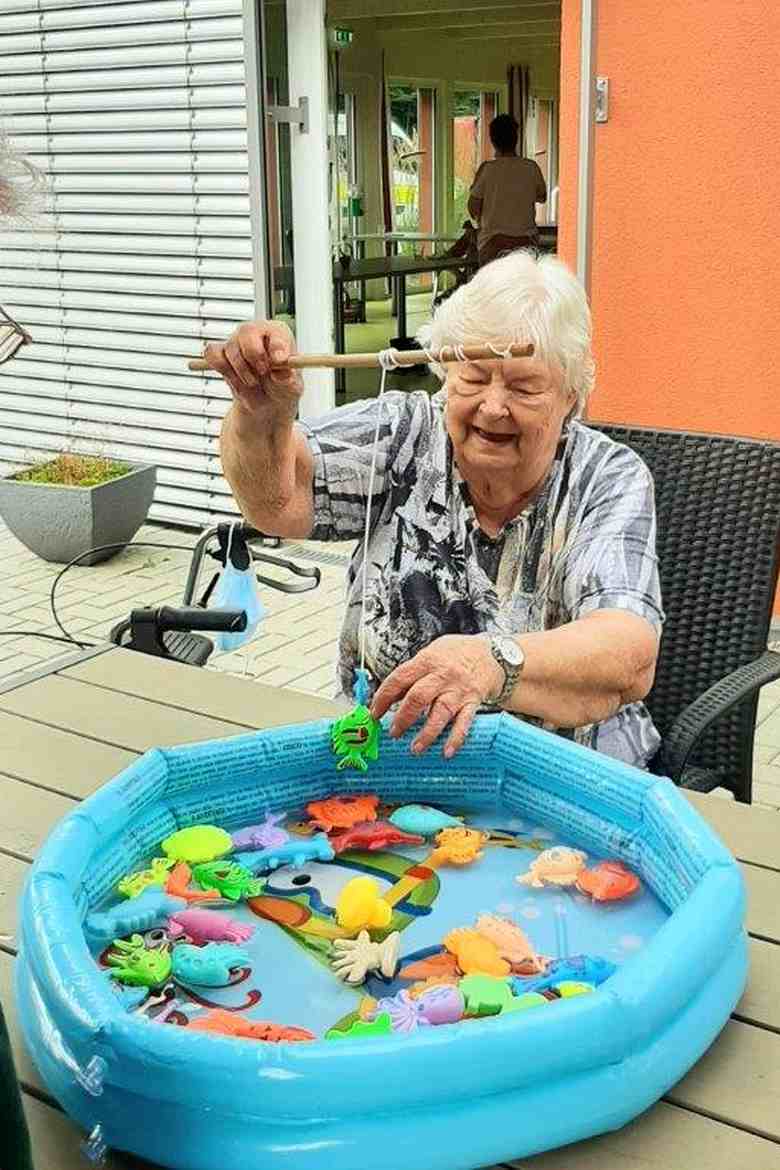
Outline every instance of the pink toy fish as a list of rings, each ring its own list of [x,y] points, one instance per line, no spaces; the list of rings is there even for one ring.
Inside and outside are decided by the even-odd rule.
[[[223,913],[197,908],[178,911],[170,917],[168,928],[170,936],[175,939],[180,938],[185,935],[196,944],[224,941],[235,943],[242,943],[249,939],[254,932],[254,927],[240,922]]]

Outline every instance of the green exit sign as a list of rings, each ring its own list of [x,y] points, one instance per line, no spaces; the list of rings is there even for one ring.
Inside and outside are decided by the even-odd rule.
[[[351,45],[353,38],[353,30],[344,28],[337,28],[332,29],[334,43],[340,47]]]

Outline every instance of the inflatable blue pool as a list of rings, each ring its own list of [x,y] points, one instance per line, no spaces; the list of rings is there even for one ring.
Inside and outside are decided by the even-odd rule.
[[[100,1144],[179,1170],[462,1170],[531,1154],[619,1127],[655,1102],[708,1049],[740,997],[747,973],[743,885],[733,858],[669,781],[649,776],[506,716],[484,716],[455,760],[409,754],[409,741],[384,739],[369,772],[336,771],[328,722],[315,722],[205,744],[149,752],[73,812],[54,831],[33,867],[23,897],[16,995],[26,1040],[45,1083],[69,1114]],[[199,948],[172,944],[174,914],[162,947],[174,946],[174,975],[164,995],[113,979],[134,945],[128,918],[121,948],[96,927],[117,911],[116,885],[128,874],[146,871],[164,843],[186,826],[215,825],[246,845],[245,825],[279,825],[282,855],[267,863],[260,881],[226,894],[242,957],[228,978],[193,987]],[[326,837],[329,823],[304,824],[306,807],[326,807],[333,793],[348,801],[374,794],[388,831],[383,841]],[[472,864],[415,835],[409,805],[439,809],[443,824],[464,825],[480,846]],[[380,896],[383,919],[373,914],[344,891],[358,877]],[[492,933],[501,959],[473,959],[473,942]],[[528,942],[528,955],[498,946],[504,936]],[[177,930],[203,944],[185,913]],[[458,1021],[444,1010],[462,992]],[[501,1006],[482,1002],[500,984]],[[232,858],[253,867],[252,849]]]

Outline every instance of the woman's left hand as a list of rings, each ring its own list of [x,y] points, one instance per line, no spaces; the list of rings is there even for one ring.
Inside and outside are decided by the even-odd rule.
[[[416,656],[393,671],[375,693],[371,709],[374,716],[379,719],[393,704],[401,702],[392,724],[390,734],[399,737],[427,714],[427,719],[412,745],[412,752],[418,754],[426,750],[451,723],[452,727],[444,749],[444,756],[450,759],[462,746],[478,708],[493,699],[500,691],[504,681],[503,671],[493,657],[487,638],[477,635],[445,635],[436,639]]]

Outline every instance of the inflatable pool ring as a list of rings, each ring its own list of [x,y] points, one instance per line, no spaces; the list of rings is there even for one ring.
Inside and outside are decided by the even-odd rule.
[[[378,758],[362,753],[370,772],[335,768],[354,748],[352,727],[340,728],[336,758],[327,721],[148,753],[63,819],[37,857],[23,895],[15,991],[24,1035],[46,1086],[97,1145],[123,1150],[174,1170],[399,1170],[450,1170],[504,1162],[620,1127],[661,1097],[711,1045],[741,995],[747,972],[743,882],[736,862],[669,780],[645,774],[506,715],[479,717],[456,758],[411,755],[409,738],[382,737]],[[344,850],[332,861],[313,860],[299,887],[280,870],[257,872],[246,859],[286,847],[274,818],[337,794],[352,796],[376,792],[383,810],[417,803],[466,816],[481,808],[484,827],[505,819],[508,843],[517,832],[536,842],[570,841],[592,861],[613,858],[639,879],[642,889],[624,901],[599,902],[573,885],[548,884],[543,866],[533,872],[542,889],[513,881],[534,859],[502,848],[487,830],[469,865],[462,847],[439,859],[434,837],[412,862],[400,853]],[[281,942],[346,1006],[356,1006],[346,1027],[316,1028],[290,1012],[271,1013],[262,962],[253,973],[249,997],[236,983],[248,975],[232,963]],[[246,903],[188,901],[180,895],[196,887],[180,869],[172,893],[159,885],[142,888],[138,901],[108,905],[122,876],[144,871],[168,839],[179,866],[199,867],[207,884],[226,875],[245,892],[248,879],[228,866],[243,865],[266,885]],[[341,934],[322,872],[341,883],[360,875],[379,881],[391,919],[354,948],[333,948]],[[664,920],[637,951],[629,927],[619,961],[612,951],[548,945],[566,930],[565,912],[600,915],[613,931],[653,897]],[[516,936],[481,912],[502,918],[501,904],[478,901],[433,937],[429,930],[445,897],[486,880],[497,857],[506,867],[505,893],[529,916]],[[176,980],[228,978],[229,986],[191,987],[182,1009]],[[254,826],[225,866],[214,867],[229,835]],[[366,976],[353,988],[330,967],[334,952],[347,957],[341,973]],[[175,835],[199,824],[218,828],[206,842]],[[406,957],[382,945],[395,931],[400,933]],[[580,865],[546,873],[577,882]],[[627,884],[604,886],[585,877],[583,885],[611,894]],[[126,947],[115,947],[111,927],[122,925]],[[212,945],[205,958],[177,947]],[[132,984],[135,979],[168,980],[152,988]],[[100,967],[96,953],[114,955],[111,967]],[[417,813],[399,829],[423,828]]]

